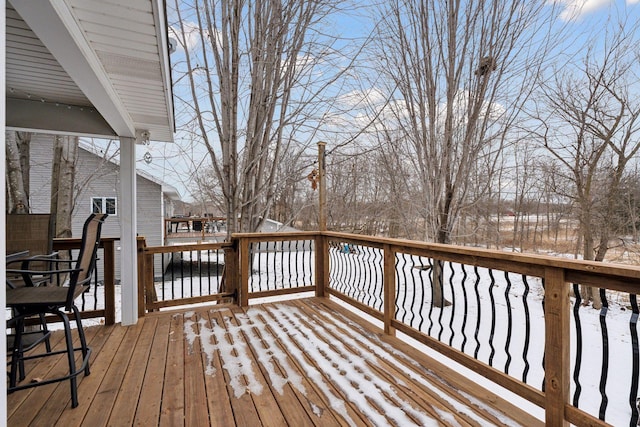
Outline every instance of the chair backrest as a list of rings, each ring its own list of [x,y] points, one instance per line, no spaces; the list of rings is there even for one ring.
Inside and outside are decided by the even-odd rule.
[[[6,229],[6,252],[7,254],[29,250],[29,256],[44,255],[49,255],[52,251],[53,240],[55,231],[55,215],[51,214],[7,214],[5,219]],[[43,262],[35,263],[30,264],[30,269],[37,270],[49,269],[49,266]]]
[[[107,218],[108,214],[91,214],[84,223],[82,239],[77,261],[75,267],[78,271],[71,274],[67,304],[69,308],[73,301],[76,287],[88,284],[95,268],[97,251],[99,245],[102,226],[103,222]]]

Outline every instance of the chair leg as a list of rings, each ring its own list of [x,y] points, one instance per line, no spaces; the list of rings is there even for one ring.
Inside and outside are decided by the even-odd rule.
[[[23,357],[24,351],[24,346],[22,342],[24,331],[24,320],[25,319],[21,318],[15,321],[15,325],[14,329],[16,332],[14,335],[14,345],[12,351],[12,368],[14,359],[13,355],[15,355],[15,359],[17,360],[18,370],[19,373],[17,377],[17,381],[20,382],[24,380],[26,376]],[[14,309],[12,312],[15,316],[17,314]],[[17,331],[20,330],[20,334],[18,337]],[[15,369],[13,372],[15,373]]]
[[[26,373],[24,361],[24,346],[22,342],[22,336],[15,347],[17,351],[17,356],[19,372],[18,379],[19,382],[23,381],[26,377]],[[23,335],[24,329],[21,331],[21,335]],[[21,326],[24,328],[24,325]],[[16,336],[17,339],[17,333]]]
[[[17,374],[18,368],[20,371],[20,375],[24,377],[24,362],[22,359],[22,337],[24,326],[23,319],[16,319],[15,330],[14,345],[12,350],[11,365],[9,377],[9,387],[11,388],[16,386],[17,382]]]
[[[76,321],[77,329],[81,345],[82,352],[83,358],[83,362],[88,356],[88,349],[84,332],[79,311],[75,304],[72,306]],[[90,372],[89,361],[87,361],[85,368],[85,376],[89,376]]]
[[[57,314],[62,320],[64,324],[68,359],[69,363],[70,379],[70,387],[72,403],[72,408],[78,407],[77,384],[77,379],[75,375],[76,371],[76,366],[75,361],[73,341],[71,331],[69,320],[67,315],[60,311],[58,311]]]
[[[46,317],[42,312],[41,314],[39,314],[41,324],[43,332],[46,335],[48,332],[48,328],[47,324]],[[45,344],[47,353],[49,353],[52,351],[49,337],[48,337],[46,338],[45,339]]]
[[[25,330],[24,320],[22,320],[17,323],[17,325],[20,329],[20,337],[18,337],[18,333],[16,328],[16,334],[14,344],[14,351],[17,350],[16,355],[18,362],[19,373],[18,378],[18,383],[24,380],[26,376],[25,366],[24,361],[24,348],[23,337]]]

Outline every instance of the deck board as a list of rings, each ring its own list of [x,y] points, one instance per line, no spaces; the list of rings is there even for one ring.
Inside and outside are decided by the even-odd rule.
[[[126,333],[117,350],[109,366],[86,415],[84,422],[88,425],[99,427],[107,424],[108,418],[103,414],[111,414],[120,389],[126,389],[128,395],[132,387],[124,388],[127,386],[124,382],[126,372],[130,362],[133,351],[143,328],[143,321],[134,326],[127,328]],[[135,399],[135,394],[130,397]]]
[[[164,382],[162,397],[162,404],[160,416],[160,427],[182,425],[184,424],[184,402],[185,398],[184,375],[184,349],[183,316],[179,315],[172,315],[170,322],[169,343],[168,343]]]
[[[34,361],[25,361],[26,377],[25,381],[30,381],[35,378],[46,378],[50,377],[49,373],[54,365],[58,362],[53,358],[46,358],[37,363]],[[13,414],[19,411],[24,401],[27,400],[31,393],[32,393],[40,388],[36,388],[34,389],[27,389],[20,392],[11,394],[7,396],[7,416],[8,420],[12,420]],[[61,343],[64,336],[61,334],[53,334],[51,337],[51,345],[53,350],[57,350],[63,348]],[[14,418],[13,418],[14,422],[18,421]]]
[[[204,372],[204,367],[202,363],[202,350],[199,337],[197,337],[191,345],[185,347],[184,356],[185,360],[184,363],[185,401],[185,425],[192,426],[200,426],[209,424],[208,407],[206,393],[206,389],[203,372]],[[192,327],[195,333],[199,332],[199,324],[195,321]],[[193,313],[190,320],[194,320],[197,316]],[[187,314],[184,319],[187,319]]]
[[[158,318],[151,318],[143,321],[142,330],[133,350],[133,354],[127,367],[125,376],[122,382],[122,389],[127,391],[127,394],[119,392],[107,424],[114,426],[127,426],[132,425],[143,382],[146,372],[147,362],[149,359],[155,331],[157,326]]]
[[[450,403],[451,397],[440,387],[436,384],[437,389],[430,389],[425,387],[418,383],[413,382],[409,385],[399,379],[406,376],[406,370],[400,370],[400,368],[405,366],[389,363],[386,359],[378,358],[372,362],[368,362],[369,367],[374,370],[379,375],[395,387],[403,398],[401,402],[405,404],[416,405],[413,409],[427,411],[430,415],[444,423],[451,422],[450,419],[443,419],[441,414],[451,414],[458,424],[463,425],[474,422],[463,413],[456,413],[455,409]],[[336,323],[335,327],[328,330],[337,341],[340,337],[340,334],[345,334],[349,332]],[[313,313],[321,318],[326,322],[330,321],[319,307],[312,307]],[[359,352],[358,346],[351,346],[350,352]],[[410,369],[416,374],[416,368]],[[372,329],[370,333],[376,333]]]
[[[322,413],[329,411],[337,418],[342,425],[355,426],[367,426],[366,422],[354,408],[346,395],[339,389],[335,388],[323,373],[321,367],[314,358],[300,358],[296,357],[292,354],[291,345],[285,343],[288,338],[287,334],[282,334],[278,327],[277,320],[268,309],[263,313],[258,314],[263,318],[264,323],[270,325],[271,334],[278,337],[280,344],[287,348],[287,352],[290,363],[296,367],[298,374],[302,377],[307,377],[306,373],[312,370],[320,374],[310,379],[311,385],[313,387],[315,394],[322,397],[324,403]],[[293,342],[299,352],[305,352],[305,347],[299,342]],[[340,416],[335,415],[335,408],[337,407],[345,414]]]
[[[227,385],[223,376],[219,375],[207,374],[207,372],[223,372],[217,350],[208,351],[201,347],[203,350],[201,354],[201,360],[203,367],[205,386],[207,393],[207,404],[209,415],[209,424],[213,426],[228,426],[234,424],[234,417],[230,397],[227,391]],[[215,320],[211,318],[211,313],[205,311],[201,316],[199,327],[204,327],[213,328],[212,324]],[[212,345],[216,343],[209,340],[208,344]]]
[[[116,326],[109,326],[107,327],[97,327],[87,328],[86,332],[96,330],[97,332],[93,340],[88,340],[88,344],[92,349],[92,356],[90,360],[90,366],[91,374],[87,377],[81,375],[77,378],[79,383],[78,390],[78,407],[72,410],[65,410],[61,415],[58,421],[58,425],[71,426],[78,426],[82,425],[87,413],[91,409],[97,393],[101,384],[127,330],[128,329]],[[61,396],[66,405],[62,409],[69,409],[71,406],[67,382],[59,383],[59,387],[64,387],[64,392]]]
[[[65,406],[71,406],[70,390],[69,381],[65,381],[19,391],[8,395],[8,407],[13,405],[14,395],[18,400],[24,397],[18,409],[8,420],[8,425],[15,426],[46,425],[52,420],[60,418]],[[31,362],[40,361],[31,372],[27,369],[25,383],[34,381],[40,378],[44,379],[65,376],[69,371],[66,353],[60,355],[31,360]],[[56,339],[56,345],[51,348],[55,351],[65,349],[64,334],[60,332],[60,340]],[[98,330],[90,330],[84,335],[88,342],[92,340],[98,334]],[[75,335],[73,342],[75,348],[79,346],[79,338]],[[76,365],[79,366],[80,352],[76,356]],[[78,383],[80,383],[81,374],[78,378]],[[40,348],[44,351],[44,345]],[[20,396],[23,392],[26,396]],[[40,402],[36,405],[32,402]],[[61,406],[60,402],[65,402]]]
[[[157,425],[160,418],[160,412],[161,408],[163,387],[170,329],[171,316],[164,316],[160,317],[156,317],[157,322],[150,353],[148,361],[144,364],[145,372],[139,399],[136,407],[145,410],[136,410],[133,425]],[[133,369],[143,369],[143,366],[135,367],[134,365]],[[125,394],[127,390],[122,390],[121,393]],[[146,323],[151,317],[145,320]]]
[[[311,409],[308,405],[304,405],[300,395],[295,388],[288,383],[282,386],[281,390],[273,394],[278,406],[281,410],[284,417],[289,425],[304,426],[314,426],[314,423],[307,409]],[[258,329],[253,329],[249,332],[244,332],[244,337],[245,341],[253,343],[252,348],[252,356],[257,360],[261,362],[258,366],[266,380],[264,384],[268,388],[269,370],[264,366],[270,366],[273,371],[284,377],[286,373],[281,363],[287,363],[285,353],[275,355],[272,348],[271,354],[266,353],[270,348],[263,335]],[[266,354],[269,360],[264,360]],[[325,425],[330,425],[325,419]]]
[[[469,381],[458,373],[393,337],[384,335],[380,330],[334,302],[320,297],[252,306],[246,309],[219,305],[175,312],[150,314],[134,326],[87,327],[88,341],[93,350],[90,377],[79,376],[79,407],[71,409],[68,382],[15,392],[8,397],[8,425],[163,425],[278,426],[427,425],[543,425],[539,421],[490,392]],[[64,370],[66,361],[62,355],[27,364],[28,375],[46,376]],[[52,337],[57,348],[62,344],[59,332]]]

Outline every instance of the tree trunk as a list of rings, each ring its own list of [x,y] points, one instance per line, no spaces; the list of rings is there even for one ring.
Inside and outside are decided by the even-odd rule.
[[[51,210],[54,211],[54,205],[53,201],[55,200],[56,224],[55,237],[72,237],[73,189],[74,191],[75,167],[75,160],[77,155],[78,141],[78,137],[64,136],[66,137],[56,137],[54,145],[54,166],[52,170],[57,173],[57,176],[52,176],[52,192],[54,187],[54,182],[57,190],[56,195],[52,194],[52,201]]]
[[[78,141],[78,137],[66,136],[56,136],[54,140],[53,151],[53,159],[51,183],[51,196],[50,211],[55,220],[55,227],[54,236],[58,238],[65,238],[72,237],[72,223],[73,197],[75,174],[75,162],[77,154]],[[70,251],[66,251],[59,254],[59,258],[64,259],[71,259]],[[59,278],[63,283],[66,279],[66,276]]]
[[[24,174],[29,175],[29,169],[23,171],[21,155],[24,156],[25,149],[20,149],[21,141],[27,141],[27,154],[28,152],[28,142],[30,138],[21,139],[16,132],[8,131],[5,134],[6,166],[6,178],[7,204],[6,208],[8,213],[29,213],[28,188],[25,188],[25,183]],[[27,165],[28,163],[28,154],[27,157]]]
[[[594,239],[590,225],[591,223],[591,215],[590,212],[583,215],[583,224],[584,224],[582,233],[583,237],[583,260],[594,260]],[[581,294],[583,301],[583,305],[588,305],[590,301],[594,309],[600,309],[602,304],[598,289],[590,286],[581,286]]]
[[[32,134],[28,132],[16,132],[16,135],[18,144],[18,148],[20,156],[20,164],[22,172],[22,176],[23,186],[25,190],[26,199],[28,204],[30,197],[30,145]]]
[[[59,137],[54,137],[53,152],[51,176],[50,197],[50,212],[56,222],[57,222],[58,197],[59,193],[59,184],[60,168],[62,153],[62,147],[59,143]]]

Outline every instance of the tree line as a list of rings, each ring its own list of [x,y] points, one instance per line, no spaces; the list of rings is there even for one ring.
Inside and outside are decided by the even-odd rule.
[[[331,229],[440,242],[534,250],[569,240],[575,242],[569,251],[587,259],[602,260],[611,247],[636,238],[638,121],[638,15],[610,8],[597,32],[576,34],[579,18],[571,19],[562,4],[540,0],[465,2],[397,0],[366,6],[335,1],[276,1],[240,0],[225,2],[174,0],[175,20],[173,33],[182,49],[173,69],[184,81],[180,115],[190,130],[188,144],[204,144],[210,162],[193,173],[193,194],[217,203],[227,216],[240,222],[228,231],[255,231],[266,216],[304,229],[317,227],[317,201],[306,177],[316,166],[315,142],[327,141],[328,219]],[[354,38],[337,15],[371,23],[368,33]]]

